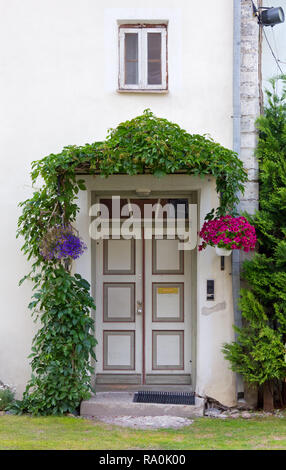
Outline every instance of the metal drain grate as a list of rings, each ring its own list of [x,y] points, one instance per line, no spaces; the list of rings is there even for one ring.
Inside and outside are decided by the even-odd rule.
[[[139,391],[134,394],[133,402],[142,403],[149,403],[172,404],[195,405],[195,394],[187,392],[172,392],[150,391]]]

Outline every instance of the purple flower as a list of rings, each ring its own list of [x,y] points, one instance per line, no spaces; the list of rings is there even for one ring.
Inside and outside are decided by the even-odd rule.
[[[48,260],[76,259],[83,254],[84,250],[87,248],[84,242],[74,233],[74,229],[70,226],[65,226],[57,225],[48,230],[46,234],[41,243],[40,251],[43,257]]]

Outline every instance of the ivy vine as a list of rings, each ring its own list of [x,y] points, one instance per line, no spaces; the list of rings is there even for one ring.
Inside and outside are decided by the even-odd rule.
[[[87,398],[91,390],[90,379],[90,356],[95,358],[94,349],[95,345],[93,321],[90,316],[90,309],[95,309],[94,302],[89,292],[90,286],[79,274],[71,275],[71,260],[46,259],[40,249],[44,238],[53,226],[72,226],[79,210],[77,200],[79,191],[86,189],[84,179],[78,177],[78,174],[99,174],[105,177],[114,174],[152,174],[157,177],[179,172],[202,177],[209,175],[215,176],[217,191],[220,195],[220,206],[209,214],[208,218],[233,213],[238,200],[238,193],[243,191],[247,175],[237,154],[215,142],[209,137],[196,134],[192,135],[166,119],[158,118],[148,109],[142,115],[120,124],[116,129],[110,129],[106,141],[80,146],[66,146],[60,154],[52,154],[38,161],[33,162],[31,176],[33,184],[40,178],[42,185],[31,198],[21,203],[22,213],[19,219],[17,236],[22,236],[24,240],[22,251],[32,263],[31,272],[20,281],[28,278],[33,281],[35,293],[29,306],[33,313],[41,322],[42,326],[33,340],[32,355],[32,368],[33,374],[24,394],[22,403],[18,403],[18,410],[40,414],[60,414],[73,411],[78,408],[81,400]]]

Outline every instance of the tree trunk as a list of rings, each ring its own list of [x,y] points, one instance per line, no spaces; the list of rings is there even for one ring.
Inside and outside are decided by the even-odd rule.
[[[265,382],[263,388],[263,410],[266,411],[273,411],[274,407],[273,391],[273,387],[271,383],[272,382]]]

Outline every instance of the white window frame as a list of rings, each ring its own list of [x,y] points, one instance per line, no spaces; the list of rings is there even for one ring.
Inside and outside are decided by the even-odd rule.
[[[127,27],[129,28],[121,27],[119,29],[119,90],[147,90],[167,90],[167,31],[165,26],[156,27]],[[161,68],[162,84],[147,84],[148,76],[148,67],[147,52],[148,54],[147,41],[148,33],[161,33]],[[125,84],[125,33],[138,33],[138,84]]]

